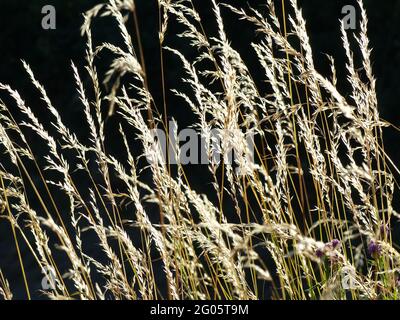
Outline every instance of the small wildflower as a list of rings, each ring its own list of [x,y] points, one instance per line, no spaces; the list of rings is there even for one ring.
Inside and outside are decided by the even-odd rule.
[[[318,258],[322,258],[324,255],[324,251],[321,249],[317,249],[316,251],[316,255]]]
[[[375,258],[380,256],[381,250],[381,246],[376,242],[372,240],[369,244],[368,246],[368,250],[369,254]]]
[[[335,249],[339,246],[340,242],[338,239],[333,239],[331,242],[332,248]]]

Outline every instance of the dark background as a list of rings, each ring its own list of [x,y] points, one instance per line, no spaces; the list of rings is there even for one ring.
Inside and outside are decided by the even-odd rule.
[[[23,98],[45,124],[49,120],[49,116],[40,100],[39,95],[32,85],[22,67],[20,59],[24,59],[30,64],[38,79],[46,88],[49,96],[61,114],[67,126],[81,138],[85,139],[87,134],[83,127],[82,107],[78,100],[70,65],[71,59],[78,66],[85,84],[89,85],[89,80],[83,69],[84,63],[85,39],[81,37],[79,29],[82,22],[82,13],[101,1],[97,0],[0,0],[0,82],[9,84],[20,92]],[[380,112],[383,118],[398,126],[400,113],[398,107],[400,72],[400,0],[364,0],[369,19],[369,34],[373,52],[374,72],[377,78],[377,83]],[[342,17],[341,10],[344,5],[355,3],[350,0],[298,0],[303,9],[313,48],[317,67],[323,71],[328,71],[328,65],[323,53],[331,54],[337,60],[338,78],[344,83],[345,76],[344,63],[344,54],[341,44],[338,20]],[[158,16],[156,0],[136,0],[150,88],[158,105],[162,105],[158,37]],[[253,30],[244,22],[238,22],[236,17],[223,8],[227,32],[235,49],[238,50],[255,76],[261,77],[260,70],[255,62],[255,54],[248,44],[255,38]],[[24,294],[15,249],[6,239],[10,239],[9,228],[4,221],[0,221],[0,267],[12,283],[12,288],[17,298],[23,298]],[[96,44],[102,41],[119,43],[118,31],[112,20],[100,19],[94,26],[94,39]],[[181,65],[174,55],[165,52],[166,84],[167,89],[180,88]],[[196,8],[201,14],[203,23],[207,31],[215,34],[215,25],[209,0],[194,0]],[[188,122],[191,117],[188,107],[168,94],[169,114],[183,123]],[[46,4],[55,5],[57,12],[57,30],[42,30],[41,25],[42,16],[41,9]],[[388,151],[395,163],[399,162],[398,136],[393,130],[387,129],[385,136]],[[167,36],[166,45],[179,49],[190,58],[195,53],[173,34],[178,30],[172,25]],[[233,0],[228,2],[234,5],[245,7],[249,4],[265,12],[264,1],[254,0]],[[207,192],[208,186],[203,184],[194,167],[191,176],[195,188],[201,192]],[[109,61],[105,58],[95,61],[101,73],[106,68]],[[118,153],[118,147],[110,143],[110,152],[114,154]],[[349,86],[343,85],[344,94]],[[38,275],[31,282],[42,278]],[[276,6],[280,7],[280,1],[276,1]],[[1,92],[0,97],[7,100]],[[112,138],[113,132],[109,132]]]

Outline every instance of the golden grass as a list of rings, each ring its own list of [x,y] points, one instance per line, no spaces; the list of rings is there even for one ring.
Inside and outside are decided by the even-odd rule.
[[[97,6],[86,13],[82,31],[87,40],[87,64],[85,68],[91,79],[91,88],[85,88],[80,75],[80,68],[71,64],[88,128],[89,144],[83,143],[67,126],[28,64],[22,63],[52,117],[52,128],[46,128],[12,87],[0,83],[0,89],[10,95],[25,120],[17,124],[10,111],[11,107],[0,102],[0,146],[6,153],[0,163],[0,210],[3,223],[9,223],[12,230],[28,299],[31,295],[19,244],[25,242],[40,270],[54,270],[54,287],[42,293],[53,299],[264,299],[263,285],[271,286],[273,299],[347,299],[398,299],[400,255],[392,239],[392,224],[400,217],[392,206],[394,193],[399,191],[395,176],[400,172],[385,153],[382,132],[387,123],[380,118],[368,42],[366,13],[360,0],[361,20],[355,49],[350,44],[348,32],[342,27],[342,40],[347,59],[346,66],[352,90],[350,98],[338,91],[334,58],[329,57],[332,74],[326,77],[316,70],[305,21],[295,0],[269,1],[266,16],[255,9],[241,9],[211,1],[218,30],[215,35],[207,35],[191,0],[159,0],[160,31],[159,36],[161,66],[166,54],[180,58],[185,76],[181,81],[190,87],[191,94],[176,91],[197,118],[197,122],[193,124],[206,143],[211,192],[216,194],[216,202],[192,188],[184,165],[161,161],[163,156],[152,134],[154,127],[168,131],[168,113],[163,66],[162,71],[163,107],[157,106],[148,88],[144,54],[133,0],[109,0],[107,4]],[[232,46],[225,31],[221,10],[229,10],[253,25],[261,37],[247,48],[254,51],[263,74],[264,88],[258,87],[240,54]],[[92,20],[103,16],[112,16],[118,25],[123,43],[122,48],[110,43],[93,44],[91,33]],[[120,137],[126,153],[126,160],[118,159],[106,150],[104,110],[108,116],[119,116]],[[191,61],[167,42],[170,23],[180,23],[186,30],[180,35],[199,53],[195,61]],[[115,56],[103,81],[112,89],[107,93],[98,76],[95,60],[105,49]],[[26,137],[33,134],[48,147],[43,169]],[[0,296],[6,299],[12,298],[13,283],[9,284],[0,271]],[[135,50],[126,20],[133,16],[139,52]],[[234,164],[212,157],[217,152],[224,154],[233,149],[236,155]],[[254,159],[246,143],[248,136],[254,136]],[[86,176],[89,188],[80,185],[76,173]],[[140,140],[141,150],[131,150],[130,143],[135,139]],[[220,147],[212,143],[212,130],[217,130]],[[61,197],[68,203],[67,214],[58,202]],[[284,16],[276,16],[275,5],[280,5]],[[358,50],[362,61],[354,61],[353,50]],[[117,178],[123,186],[117,189],[112,181]],[[120,85],[122,77],[130,83],[129,87]],[[176,142],[174,151],[179,158],[180,146]],[[96,243],[85,243],[90,239],[96,238]],[[144,166],[141,158],[149,160]],[[214,68],[204,69],[203,64]]]

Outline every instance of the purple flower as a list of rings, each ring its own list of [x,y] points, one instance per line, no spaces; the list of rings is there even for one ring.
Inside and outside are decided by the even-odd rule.
[[[338,247],[340,243],[341,242],[337,239],[333,239],[331,242],[331,244],[334,249]]]
[[[380,255],[381,251],[381,246],[377,243],[372,240],[371,241],[368,246],[368,251],[370,255],[374,257],[378,257]]]
[[[318,258],[322,258],[324,255],[324,253],[322,249],[317,249],[316,251],[316,255]]]

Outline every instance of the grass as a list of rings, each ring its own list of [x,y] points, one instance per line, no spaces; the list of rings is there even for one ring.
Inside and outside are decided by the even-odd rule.
[[[398,191],[398,169],[385,151],[382,131],[390,124],[380,118],[367,31],[367,15],[360,0],[359,7],[361,14],[360,29],[355,32],[341,28],[343,49],[347,56],[346,68],[351,94],[339,92],[334,57],[328,57],[332,73],[324,76],[316,69],[305,20],[295,0],[267,1],[266,14],[251,8],[243,9],[210,0],[217,27],[216,34],[208,35],[191,0],[159,0],[159,37],[163,104],[157,105],[149,87],[134,0],[111,0],[86,12],[82,32],[87,41],[86,66],[72,68],[87,128],[88,141],[81,141],[67,126],[29,65],[22,63],[52,119],[48,127],[35,115],[17,91],[7,84],[0,84],[0,90],[12,98],[13,104],[0,102],[0,144],[4,155],[0,163],[0,221],[11,227],[27,298],[38,295],[58,299],[398,299],[400,255],[393,239],[393,225],[399,217],[392,200]],[[171,122],[166,95],[164,60],[167,55],[179,58],[185,77],[177,80],[177,87],[186,86],[188,90],[172,92],[186,104],[197,121],[192,124],[205,143],[207,164],[203,175],[209,178],[209,195],[201,194],[192,187],[187,166],[172,163],[171,157],[180,158],[182,147],[170,133]],[[250,23],[259,35],[248,47],[256,56],[264,78],[255,80],[239,53],[233,48],[225,31],[221,10],[233,12],[241,23]],[[108,43],[93,44],[92,20],[111,15],[119,27],[121,46]],[[21,244],[26,246],[38,269],[48,275],[50,290],[32,292]],[[198,53],[196,59],[191,61],[167,42],[169,28],[175,22],[186,30],[179,35]],[[126,156],[118,157],[108,152],[107,119],[112,117],[118,122],[120,144]],[[155,128],[167,133],[166,138],[173,145],[172,154],[164,155],[154,135]],[[113,60],[105,74],[98,75],[96,59],[106,51],[112,54]],[[12,299],[13,286],[0,270],[0,297]],[[48,148],[45,155],[37,154],[27,135],[41,141]],[[128,17],[134,20],[133,29],[138,51],[133,43]],[[83,71],[90,76],[90,87],[80,79]],[[235,156],[233,164],[225,157],[232,150]],[[15,121],[13,106],[24,120]]]

